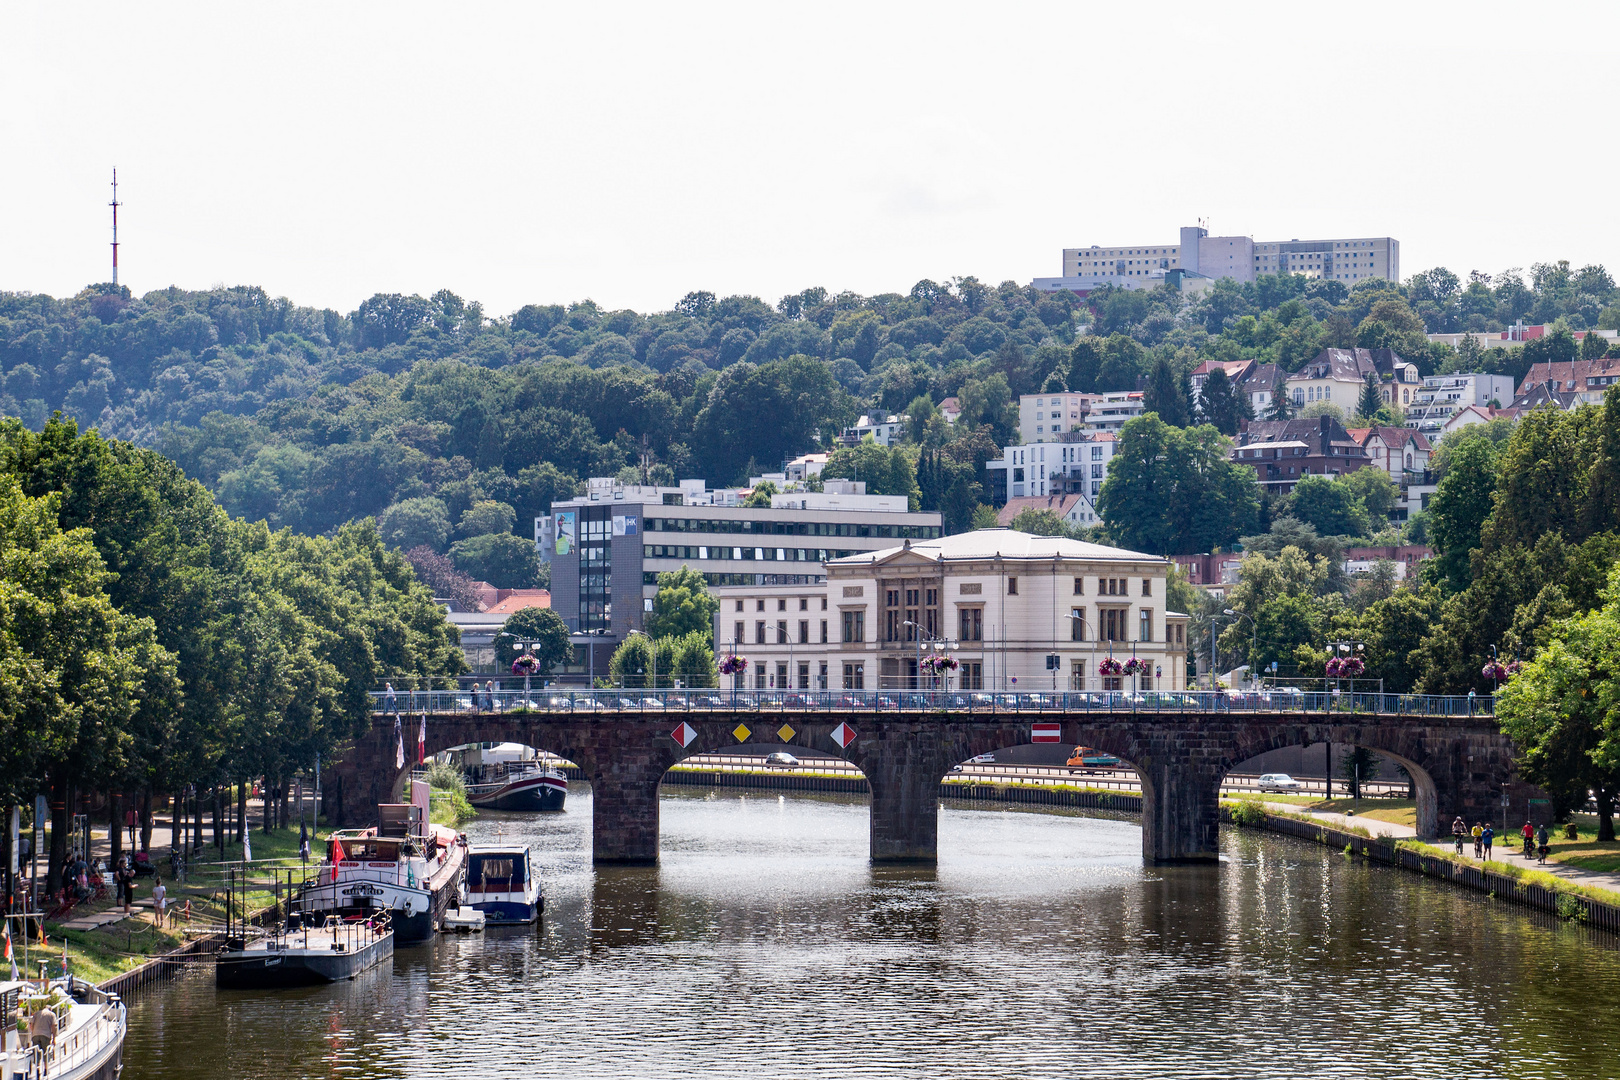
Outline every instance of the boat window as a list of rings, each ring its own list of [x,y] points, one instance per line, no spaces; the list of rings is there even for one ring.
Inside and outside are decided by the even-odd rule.
[[[489,856],[475,859],[471,876],[474,882],[495,881],[505,882],[513,880],[515,868],[515,859],[510,856]]]

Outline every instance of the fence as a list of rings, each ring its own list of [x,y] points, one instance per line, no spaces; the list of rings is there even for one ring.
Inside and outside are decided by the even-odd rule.
[[[961,714],[1111,714],[1118,713],[1322,715],[1490,717],[1493,713],[1493,697],[1315,692],[1276,688],[1247,693],[1223,691],[1087,691],[1026,693],[959,691],[691,689],[650,691],[631,689],[586,691],[512,690],[481,691],[407,690],[371,693],[375,713],[457,714],[502,713],[654,715],[725,711],[810,713],[871,712]]]

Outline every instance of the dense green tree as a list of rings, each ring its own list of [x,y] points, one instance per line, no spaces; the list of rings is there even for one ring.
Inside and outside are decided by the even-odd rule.
[[[1187,427],[1192,422],[1187,400],[1167,359],[1161,357],[1155,362],[1143,400],[1144,409],[1148,412],[1155,413],[1168,424],[1178,427]]]
[[[1356,418],[1359,425],[1364,426],[1378,423],[1378,416],[1384,405],[1376,375],[1369,371],[1365,376],[1358,400]]]
[[[1223,369],[1215,368],[1208,373],[1201,391],[1201,408],[1207,423],[1212,424],[1222,435],[1235,436],[1242,421],[1251,417],[1247,397],[1235,388]]]
[[[476,580],[486,581],[500,588],[535,588],[540,573],[538,553],[533,541],[506,533],[490,533],[459,540],[450,547],[450,557],[457,570]]]
[[[519,653],[518,644],[528,645],[527,653],[534,656],[539,664],[539,676],[548,679],[554,667],[572,662],[573,650],[568,629],[562,618],[549,607],[535,606],[515,611],[506,619],[494,641],[496,665],[503,670],[509,670]]]
[[[720,602],[710,595],[702,573],[684,565],[680,570],[662,573],[658,577],[658,590],[653,601],[653,610],[646,621],[647,632],[654,638],[679,637],[696,633],[710,641],[712,652],[713,620]]]
[[[1471,579],[1470,552],[1481,545],[1481,530],[1492,509],[1497,480],[1497,455],[1494,447],[1486,438],[1470,438],[1453,443],[1449,438],[1447,467],[1428,509],[1428,529],[1436,550],[1435,571],[1438,580],[1452,593],[1465,588]]]
[[[1321,535],[1364,536],[1368,534],[1368,516],[1351,487],[1338,478],[1310,475],[1301,478],[1287,499],[1286,509],[1289,515],[1311,526]]]
[[[403,551],[422,546],[442,551],[450,535],[450,519],[443,501],[432,497],[418,497],[393,504],[383,511],[379,518],[379,530],[386,543]]]
[[[921,509],[921,496],[912,450],[899,445],[884,447],[869,436],[854,447],[841,447],[832,454],[821,473],[823,480],[838,478],[857,480],[866,483],[866,493],[874,495],[902,495],[908,498],[911,510]]]
[[[492,533],[511,533],[517,515],[511,505],[494,500],[486,499],[477,501],[460,516],[457,529],[460,536],[464,538]]]
[[[1115,540],[1127,548],[1155,553],[1177,554],[1211,551],[1253,528],[1258,514],[1259,500],[1253,470],[1230,462],[1227,441],[1210,425],[1178,430],[1151,415],[1129,421],[1122,430],[1109,472],[1096,506]]]

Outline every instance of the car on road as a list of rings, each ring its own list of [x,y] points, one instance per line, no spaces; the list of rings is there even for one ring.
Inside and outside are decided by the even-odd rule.
[[[1303,785],[1288,774],[1280,773],[1261,774],[1256,781],[1257,788],[1263,792],[1282,792],[1299,791],[1303,789]]]
[[[988,764],[996,762],[994,753],[987,753],[975,756],[969,759],[967,763],[974,764]]]
[[[765,756],[764,762],[768,766],[789,768],[799,766],[800,760],[788,752],[773,752]]]

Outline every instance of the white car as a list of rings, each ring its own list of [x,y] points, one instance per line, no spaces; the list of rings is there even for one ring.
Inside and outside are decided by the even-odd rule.
[[[1279,792],[1298,791],[1303,789],[1303,785],[1287,774],[1273,773],[1259,776],[1256,785],[1261,792]]]
[[[970,758],[968,763],[977,764],[987,764],[994,763],[995,759],[994,753],[986,753]]]
[[[765,756],[765,764],[768,766],[785,767],[789,768],[798,766],[800,763],[798,758],[788,752],[773,752]]]

